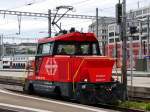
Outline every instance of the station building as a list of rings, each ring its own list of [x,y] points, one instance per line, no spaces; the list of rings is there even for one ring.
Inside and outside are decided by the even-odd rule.
[[[150,6],[146,7],[144,7],[129,11],[127,14],[127,60],[127,67],[131,68],[130,67],[130,64],[131,60],[130,56],[132,55],[133,59],[133,66],[134,68],[136,64],[138,59],[144,59],[148,54],[148,32],[150,33],[150,31],[148,31],[148,25],[150,22],[150,20],[148,24],[148,15],[149,17],[150,15]],[[108,24],[107,25],[107,35],[105,40],[106,40],[105,46],[102,47],[105,49],[103,54],[119,59],[117,61],[117,66],[120,67],[121,67],[122,57],[122,43],[121,39],[119,35],[119,27],[112,19],[112,22]],[[136,26],[137,28],[137,32],[131,36],[130,32],[129,31],[131,26]],[[94,32],[96,35],[96,30],[91,30],[91,24],[89,27],[89,31]],[[99,26],[102,26],[103,23],[99,23]],[[96,25],[92,27],[96,28]],[[101,37],[103,36],[102,34]],[[103,37],[102,40],[103,42]]]

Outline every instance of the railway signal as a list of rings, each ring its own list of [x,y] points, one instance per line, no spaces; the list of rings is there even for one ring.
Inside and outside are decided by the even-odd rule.
[[[121,24],[122,20],[122,4],[118,3],[117,5],[116,3],[116,22],[117,24]]]
[[[124,94],[124,100],[128,99],[127,98],[127,72],[126,63],[127,49],[126,50],[127,46],[127,42],[126,29],[126,0],[122,0],[122,4],[120,1],[120,0],[119,1],[119,2],[116,6],[116,22],[118,23],[120,32],[120,37],[122,41],[122,50],[123,54],[122,63],[121,74],[122,72],[121,80],[124,85],[124,91],[123,96]]]

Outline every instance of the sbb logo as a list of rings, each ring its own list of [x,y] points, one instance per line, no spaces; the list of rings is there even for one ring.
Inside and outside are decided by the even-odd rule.
[[[56,59],[48,58],[45,65],[46,71],[48,75],[55,75],[55,74],[57,70],[58,66],[55,60]]]

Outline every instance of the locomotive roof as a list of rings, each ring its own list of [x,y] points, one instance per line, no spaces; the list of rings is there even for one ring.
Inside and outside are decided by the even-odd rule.
[[[80,42],[88,41],[93,42],[97,41],[97,40],[94,34],[92,33],[87,33],[73,32],[74,33],[70,33],[57,36],[49,38],[47,37],[48,38],[43,38],[38,40],[38,43],[42,43],[56,41],[82,41]]]

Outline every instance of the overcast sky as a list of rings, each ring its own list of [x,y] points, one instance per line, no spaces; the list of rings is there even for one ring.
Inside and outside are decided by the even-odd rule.
[[[117,0],[0,0],[0,9],[3,10],[25,11],[32,12],[38,12],[47,13],[48,9],[54,10],[57,7],[55,6],[66,5],[70,5],[74,7],[74,11],[68,13],[74,14],[93,15],[95,15],[95,11],[96,7],[99,8],[99,16],[110,16],[114,17],[115,15],[115,4],[119,1]],[[43,18],[27,17],[22,17],[21,20],[22,20],[21,25],[21,36],[35,37],[46,36],[47,36],[47,19]],[[16,33],[18,32],[18,25],[17,16],[1,15],[0,15],[0,34],[11,36]],[[77,30],[81,30],[79,29],[83,28],[85,32],[88,28],[88,25],[92,23],[92,20],[88,20],[68,19],[63,19],[61,20],[62,24],[62,29],[68,29],[73,26],[74,28],[75,26]],[[149,5],[150,7],[150,0],[131,0],[127,0],[127,10],[136,9],[138,6],[138,1],[139,1],[140,7],[148,6]],[[53,31],[55,31],[54,29],[53,27]],[[56,30],[58,29],[56,28],[55,28]]]

